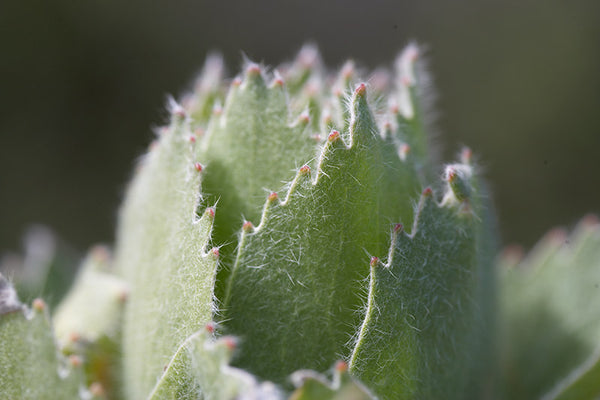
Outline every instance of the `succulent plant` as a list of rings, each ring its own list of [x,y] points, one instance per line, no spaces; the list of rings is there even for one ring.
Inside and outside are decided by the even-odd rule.
[[[271,71],[249,61],[240,77],[226,81],[220,57],[210,56],[192,94],[170,104],[170,125],[162,128],[137,167],[122,205],[113,258],[106,247],[92,249],[71,289],[54,311],[51,325],[46,304],[37,298],[29,308],[20,302],[10,282],[0,274],[0,392],[3,398],[251,399],[473,399],[494,397],[497,366],[494,348],[498,330],[495,261],[496,248],[495,223],[487,192],[469,149],[463,149],[457,162],[440,167],[431,146],[428,130],[427,78],[418,46],[411,44],[399,56],[392,74],[379,69],[369,77],[347,62],[336,76],[325,70],[314,47],[303,47],[295,61]],[[501,282],[510,289],[516,285],[508,277]],[[539,294],[548,287],[543,280]],[[504,319],[516,318],[512,311]]]

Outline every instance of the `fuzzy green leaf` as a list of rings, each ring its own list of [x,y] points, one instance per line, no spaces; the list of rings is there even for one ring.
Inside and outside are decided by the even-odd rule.
[[[267,383],[259,384],[253,376],[244,371],[229,366],[229,362],[236,343],[232,337],[224,337],[216,341],[208,331],[203,330],[192,335],[181,345],[164,371],[163,375],[150,395],[149,400],[184,399],[204,399],[225,400],[246,399],[259,400],[281,399],[281,395],[274,385]]]
[[[313,182],[308,166],[302,167],[292,182],[285,200],[281,203],[270,197],[265,206],[262,221],[255,231],[246,225],[241,236],[237,258],[223,306],[223,325],[232,333],[240,336],[243,343],[242,350],[234,362],[263,378],[282,383],[293,370],[308,368],[323,372],[336,360],[350,353],[347,345],[360,323],[360,317],[357,311],[361,306],[364,292],[360,285],[367,279],[369,254],[381,254],[387,251],[392,222],[412,220],[412,196],[420,190],[413,168],[401,161],[395,148],[381,138],[365,97],[365,87],[361,84],[352,97],[350,132],[344,135],[333,132],[323,148]]]
[[[289,114],[287,95],[283,82],[276,79],[269,86],[265,83],[262,70],[256,64],[249,64],[243,81],[238,78],[231,86],[224,109],[216,112],[198,149],[198,156],[206,166],[203,190],[210,202],[217,203],[219,211],[215,218],[214,242],[225,245],[220,248],[225,261],[236,247],[226,245],[233,241],[235,234],[244,218],[255,222],[259,220],[261,207],[268,189],[277,191],[293,173],[295,169],[315,157],[316,141],[308,132],[308,117],[302,116],[293,123]],[[225,277],[220,275],[219,280],[224,281]]]
[[[62,358],[58,352],[47,313],[47,306],[39,299],[35,300],[33,308],[29,309],[19,302],[11,285],[0,274],[0,399],[22,399],[26,400],[55,399],[79,399],[80,387],[83,383],[79,359],[73,359],[73,365],[69,365],[68,361]]]
[[[596,374],[595,380],[600,379],[597,368],[585,368],[581,366],[590,363],[590,356],[600,351],[600,320],[597,315],[600,302],[600,226],[591,217],[581,222],[570,236],[561,231],[553,231],[540,242],[527,258],[517,263],[506,257],[502,263],[513,266],[502,268],[502,307],[503,345],[502,349],[503,385],[503,397],[514,399],[525,399],[538,398],[550,391],[566,379],[564,384],[568,394],[571,389],[569,378],[582,381],[577,390],[582,389],[590,379],[589,374]],[[596,384],[586,387],[587,395],[576,399],[597,398],[600,393]],[[554,389],[553,396],[560,398],[560,389]]]
[[[200,167],[194,156],[194,142],[181,108],[175,105],[172,125],[163,131],[158,141],[142,162],[139,170],[129,189],[121,214],[121,222],[118,232],[115,265],[130,287],[130,294],[126,307],[124,324],[123,345],[126,394],[131,399],[145,398],[150,392],[174,353],[184,340],[213,318],[213,291],[218,251],[207,251],[214,213],[214,209],[207,209],[201,218],[196,217],[200,193]]]
[[[378,397],[384,399],[404,399],[427,398],[463,399],[468,381],[468,372],[474,356],[470,347],[481,325],[477,295],[478,281],[477,228],[478,218],[466,204],[447,196],[441,206],[437,204],[430,189],[426,189],[418,206],[416,220],[411,235],[405,234],[400,226],[395,229],[387,264],[382,264],[376,259],[372,260],[367,312],[351,360],[351,371],[374,390]]]
[[[297,387],[288,400],[374,400],[373,395],[361,384],[349,375],[347,371],[347,364],[341,361],[335,368],[333,381],[329,383],[326,377],[313,371],[307,370],[298,371],[291,375],[291,379]]]
[[[102,247],[96,247],[90,253],[82,265],[73,287],[58,306],[53,318],[56,335],[62,347],[69,347],[73,340],[77,341],[94,342],[103,336],[107,336],[114,339],[120,330],[122,312],[128,292],[128,288],[124,281],[118,277],[111,274],[108,266],[109,260],[108,250]]]

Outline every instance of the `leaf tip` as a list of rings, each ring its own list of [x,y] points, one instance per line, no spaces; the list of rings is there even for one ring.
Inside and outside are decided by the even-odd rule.
[[[33,300],[32,305],[33,310],[34,310],[37,312],[43,312],[47,307],[47,303],[46,305],[45,301],[40,298],[37,298]]]
[[[252,231],[254,229],[254,225],[249,221],[245,221],[242,227],[243,231],[247,233]]]
[[[333,130],[328,136],[328,141],[332,143],[338,141],[340,138],[340,134],[337,130]]]

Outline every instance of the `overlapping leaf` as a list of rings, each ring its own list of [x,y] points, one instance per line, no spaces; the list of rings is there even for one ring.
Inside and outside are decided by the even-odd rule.
[[[214,212],[211,208],[206,209],[200,219],[196,216],[200,195],[199,189],[201,168],[194,156],[193,148],[195,140],[187,125],[182,109],[175,105],[172,125],[164,131],[143,160],[129,190],[121,214],[121,221],[118,233],[115,264],[131,288],[125,314],[123,344],[126,395],[131,398],[143,398],[148,395],[174,353],[184,340],[213,318],[213,290],[218,250],[207,250]]]

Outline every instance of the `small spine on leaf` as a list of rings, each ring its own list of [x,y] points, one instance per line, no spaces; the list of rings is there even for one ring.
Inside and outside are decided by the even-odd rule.
[[[302,127],[305,127],[309,125],[311,119],[309,114],[307,111],[303,111],[298,117],[296,124]]]
[[[238,340],[233,336],[225,336],[218,340],[223,345],[231,352],[235,351],[238,345]]]
[[[276,69],[274,73],[274,78],[269,86],[270,88],[275,89],[283,89],[285,85],[285,84],[284,80],[280,74]]]
[[[215,333],[216,329],[216,325],[213,321],[206,323],[205,328],[206,332],[212,335]]]
[[[203,167],[201,163],[197,162],[195,163],[194,164],[194,168],[197,172],[201,172],[203,171]]]
[[[219,258],[220,256],[219,248],[217,247],[213,247],[210,251],[209,253],[215,260]]]
[[[310,175],[311,170],[309,166],[307,165],[303,165],[299,170],[299,174],[302,175]]]
[[[311,169],[308,165],[303,165],[298,171],[291,183],[284,201],[283,204],[287,204],[291,196],[296,192],[298,185],[302,182],[310,181]],[[264,217],[264,212],[263,215]]]
[[[348,364],[346,361],[342,360],[338,360],[335,364],[335,371],[339,373],[343,373],[348,371]]]
[[[331,143],[338,141],[340,138],[340,134],[337,130],[333,130],[328,136],[328,141]]]
[[[215,218],[215,208],[213,207],[207,207],[204,214],[212,220]]]
[[[245,221],[243,224],[242,228],[244,232],[248,233],[253,231],[254,229],[254,225],[249,221]]]
[[[272,192],[268,195],[267,200],[269,202],[273,202],[277,200],[278,199],[278,195],[277,192]]]
[[[244,81],[241,87],[250,88],[263,87],[265,86],[265,82],[263,78],[262,71],[261,67],[257,64],[251,63],[246,67]]]
[[[43,312],[47,307],[45,301],[40,298],[37,298],[33,300],[32,305],[33,310],[34,310],[37,312]]]
[[[82,366],[83,365],[83,361],[81,357],[77,355],[70,355],[68,358],[69,364],[73,367],[77,368]]]
[[[375,256],[372,256],[370,260],[370,266],[373,267],[374,267],[379,264],[379,258]]]
[[[100,382],[93,382],[89,387],[89,392],[93,397],[98,398],[103,398],[106,394],[106,392],[103,386]]]
[[[406,161],[406,160],[411,149],[410,145],[409,145],[405,143],[401,144],[399,148],[398,153],[399,156],[402,161]]]

